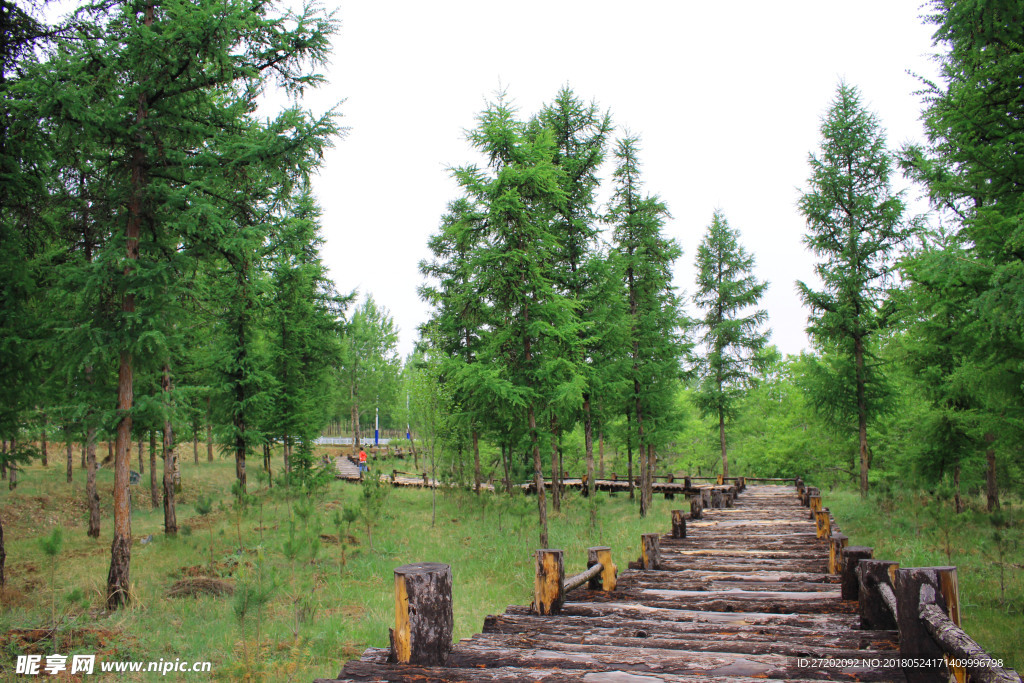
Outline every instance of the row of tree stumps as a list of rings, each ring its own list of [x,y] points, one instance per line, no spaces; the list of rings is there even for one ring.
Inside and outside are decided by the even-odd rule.
[[[900,658],[921,665],[904,668],[908,683],[947,682],[952,674],[956,681],[989,681],[1001,683],[1020,682],[1020,675],[1000,667],[983,665],[963,667],[955,667],[940,663],[952,659],[981,662],[992,658],[960,628],[961,616],[956,566],[901,568],[897,562],[874,559],[872,547],[848,545],[848,537],[838,532],[827,508],[823,507],[819,488],[806,486],[798,477],[796,483],[797,492],[815,524],[817,537],[829,545],[829,573],[840,576],[841,599],[858,601],[861,628],[868,630],[899,630]]]

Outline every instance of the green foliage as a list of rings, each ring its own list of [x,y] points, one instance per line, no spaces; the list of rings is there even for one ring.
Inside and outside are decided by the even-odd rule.
[[[373,546],[372,531],[380,523],[391,488],[390,484],[382,482],[377,476],[365,476],[361,483],[360,506],[360,517],[366,530],[368,545],[372,550]]]
[[[46,556],[52,559],[56,558],[62,551],[64,543],[64,535],[62,527],[54,527],[49,534],[38,539],[38,544],[40,548]]]

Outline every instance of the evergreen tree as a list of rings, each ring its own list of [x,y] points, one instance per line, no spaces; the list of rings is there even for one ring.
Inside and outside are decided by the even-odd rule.
[[[704,239],[698,249],[696,264],[698,272],[694,302],[705,315],[697,324],[703,333],[699,340],[704,346],[704,356],[698,361],[699,384],[694,397],[703,415],[717,417],[723,476],[729,477],[725,423],[735,417],[738,403],[745,390],[756,382],[759,375],[764,371],[768,358],[764,353],[769,334],[761,329],[768,316],[765,310],[748,311],[758,304],[768,285],[757,280],[753,273],[754,260],[739,243],[739,232],[730,228],[722,212],[716,210]]]
[[[378,405],[392,405],[397,398],[401,362],[397,352],[398,330],[387,309],[378,305],[371,296],[367,296],[363,304],[354,311],[345,331],[341,357],[342,361],[341,373],[348,392],[348,399],[352,423],[354,453],[360,446],[360,421],[363,416],[373,415]]]
[[[646,517],[652,501],[656,446],[664,440],[672,425],[673,395],[681,374],[681,360],[686,349],[681,333],[685,321],[681,312],[680,302],[672,284],[672,264],[682,254],[678,244],[660,233],[669,212],[658,196],[643,195],[638,155],[639,143],[636,137],[627,137],[618,141],[615,152],[617,166],[614,172],[615,188],[608,212],[608,221],[614,225],[614,253],[615,267],[624,284],[629,319],[628,348],[632,391],[624,410],[636,422],[636,445],[640,451],[641,479],[640,514]]]
[[[822,260],[814,267],[824,286],[818,291],[799,281],[797,287],[810,312],[807,331],[820,348],[833,355],[829,363],[818,366],[822,381],[815,383],[818,404],[840,424],[855,423],[859,445],[860,491],[867,495],[870,454],[867,435],[868,422],[884,410],[886,393],[883,371],[875,360],[870,344],[887,323],[879,310],[885,296],[884,287],[893,262],[892,252],[905,236],[901,221],[903,205],[900,195],[891,190],[892,157],[886,148],[885,137],[877,118],[865,109],[856,88],[842,82],[821,127],[822,142],[820,155],[810,155],[810,186],[799,201],[799,209],[806,219],[808,231],[803,241]]]

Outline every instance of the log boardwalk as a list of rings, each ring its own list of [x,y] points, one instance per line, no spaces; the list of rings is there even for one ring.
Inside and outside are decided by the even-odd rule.
[[[532,607],[509,607],[504,614],[486,617],[482,633],[455,643],[443,666],[388,663],[389,649],[368,649],[359,660],[345,664],[338,681],[530,681],[608,683],[653,683],[657,681],[752,681],[756,679],[904,681],[904,671],[894,665],[900,654],[895,630],[860,630],[857,601],[841,600],[839,577],[829,574],[829,539],[818,538],[818,524],[810,519],[792,486],[750,485],[727,507],[705,507],[696,519],[685,506],[688,520],[674,514],[674,533],[644,539],[643,563],[653,568],[622,571],[612,592],[602,592],[598,578],[564,596],[564,602],[549,615],[539,616]],[[672,519],[652,520],[652,524],[669,529]],[[607,548],[593,548],[593,557]],[[831,667],[818,660],[834,660]]]

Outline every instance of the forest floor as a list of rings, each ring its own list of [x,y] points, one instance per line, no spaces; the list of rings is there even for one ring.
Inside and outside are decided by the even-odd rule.
[[[849,544],[873,547],[873,558],[900,562],[901,567],[956,566],[963,628],[994,658],[1002,658],[1008,667],[1024,673],[1024,510],[1019,501],[1003,499],[1001,520],[986,513],[984,497],[966,498],[967,509],[959,515],[955,513],[952,500],[939,498],[926,492],[912,491],[884,494],[871,494],[864,500],[857,492],[824,490],[822,494],[823,504],[830,509],[842,532],[849,537]]]
[[[47,469],[36,463],[22,470],[14,492],[0,484],[0,507],[6,543],[6,587],[0,594],[0,680],[13,680],[16,655],[76,654],[97,654],[96,675],[81,680],[100,680],[100,661],[212,662],[211,673],[131,673],[107,674],[118,680],[229,680],[304,681],[337,675],[346,659],[357,658],[366,646],[386,646],[393,621],[393,568],[409,562],[438,561],[453,566],[456,639],[479,632],[486,614],[501,613],[508,604],[528,604],[533,593],[533,552],[538,546],[536,497],[474,494],[463,490],[438,491],[435,514],[430,490],[391,489],[373,527],[371,547],[364,520],[338,529],[336,511],[361,508],[362,485],[332,480],[323,495],[312,500],[280,486],[269,490],[255,458],[249,464],[249,489],[255,500],[243,512],[232,505],[233,459],[193,463],[191,449],[185,447],[181,464],[183,489],[177,496],[178,536],[164,536],[162,506],[151,508],[148,461],[140,484],[133,485],[132,606],[112,613],[103,608],[111,541],[113,472],[103,468],[98,474],[103,524],[100,539],[86,537],[85,474],[74,451],[74,483],[66,483],[64,461],[54,458]],[[567,575],[584,569],[588,546],[608,545],[621,568],[639,555],[639,534],[670,529],[670,510],[681,503],[656,497],[652,517],[641,521],[627,495],[598,495],[593,502],[570,493],[559,512],[550,512],[550,546],[564,549]],[[58,526],[63,530],[63,546],[51,559],[39,541]],[[213,498],[213,510],[204,517],[195,509],[198,497]],[[375,471],[410,468],[411,463],[379,461]],[[597,528],[590,528],[591,508],[596,507]]]

